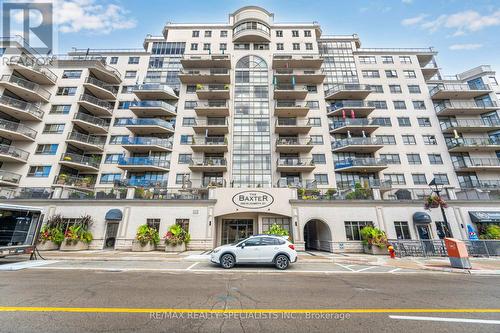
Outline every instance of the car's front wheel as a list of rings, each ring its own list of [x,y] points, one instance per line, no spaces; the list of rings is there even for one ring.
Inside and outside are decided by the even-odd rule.
[[[231,254],[225,254],[221,257],[220,262],[221,266],[226,269],[229,269],[235,266],[235,259],[233,255]]]
[[[277,269],[284,270],[288,268],[289,264],[289,260],[287,256],[283,255],[278,255],[275,260],[275,266]]]

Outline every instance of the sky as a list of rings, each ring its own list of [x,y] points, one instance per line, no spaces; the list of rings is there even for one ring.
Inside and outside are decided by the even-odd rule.
[[[141,48],[144,37],[148,34],[161,35],[165,22],[184,23],[226,23],[230,12],[247,5],[255,5],[260,6],[275,14],[275,22],[319,22],[324,35],[358,34],[363,47],[434,47],[439,51],[437,61],[444,74],[454,74],[482,64],[491,64],[495,70],[500,71],[500,0],[359,0],[256,0],[252,1],[242,0],[191,0],[187,1],[169,0],[55,0],[54,20],[56,24],[57,42],[56,53],[65,53],[73,48]]]

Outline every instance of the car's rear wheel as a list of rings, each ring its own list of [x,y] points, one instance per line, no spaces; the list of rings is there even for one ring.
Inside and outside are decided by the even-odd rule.
[[[221,257],[220,262],[221,266],[226,269],[229,269],[235,266],[235,259],[233,255],[231,254],[225,254]]]
[[[277,269],[284,270],[288,268],[289,264],[289,260],[287,256],[283,255],[278,255],[275,260],[275,266]]]

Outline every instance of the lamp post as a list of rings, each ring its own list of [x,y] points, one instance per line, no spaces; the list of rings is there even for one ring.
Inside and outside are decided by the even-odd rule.
[[[428,185],[434,194],[435,193],[438,198],[441,199],[440,194],[444,187],[443,184],[440,184],[436,182],[435,178],[433,178],[431,182]],[[448,223],[444,208],[443,207],[441,204],[440,207],[445,225],[448,226]]]

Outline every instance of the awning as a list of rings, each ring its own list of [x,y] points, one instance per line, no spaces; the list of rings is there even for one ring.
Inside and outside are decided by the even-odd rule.
[[[117,209],[112,209],[108,211],[105,216],[105,220],[110,221],[121,221],[122,219],[122,214],[121,210]]]
[[[413,222],[416,223],[431,223],[432,221],[430,215],[425,212],[417,212],[413,214]]]
[[[473,223],[500,223],[500,211],[473,211],[469,211],[469,214]]]

